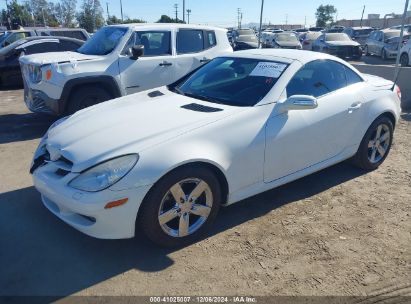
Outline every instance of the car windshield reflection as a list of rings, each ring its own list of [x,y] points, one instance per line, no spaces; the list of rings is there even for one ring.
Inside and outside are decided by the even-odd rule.
[[[254,106],[265,97],[275,84],[288,65],[284,63],[263,60],[243,58],[217,58],[212,61],[195,72],[190,76],[173,85],[169,86],[169,89],[179,94],[210,102],[242,107]]]

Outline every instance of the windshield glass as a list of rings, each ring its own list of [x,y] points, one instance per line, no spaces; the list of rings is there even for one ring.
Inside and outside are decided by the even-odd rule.
[[[384,39],[389,39],[395,37],[399,37],[400,35],[400,31],[393,31],[391,32],[385,32],[384,35]]]
[[[242,42],[240,41],[245,42],[257,42],[257,39],[255,35],[242,35],[237,38],[237,41]]]
[[[11,32],[5,32],[4,34],[0,36],[0,44],[2,44],[7,38],[8,37],[10,36]]]
[[[20,45],[28,41],[26,39],[22,39],[17,41],[16,41],[0,49],[0,55],[4,55],[8,53],[12,50],[16,48]]]
[[[370,28],[371,29],[364,29],[358,30],[354,30],[353,35],[354,37],[363,36],[367,36],[374,30]]]
[[[316,40],[320,35],[321,37],[321,32],[311,32],[307,33],[304,39],[311,40]]]
[[[242,106],[253,106],[263,99],[275,84],[288,65],[284,63],[264,60],[241,58],[227,58],[221,57],[213,60],[209,63],[202,67],[187,78],[182,79],[179,83],[174,84],[168,88],[177,93],[198,99],[214,103],[218,103],[241,107]]]
[[[77,52],[88,55],[106,55],[112,52],[118,44],[127,31],[127,28],[117,27],[104,27],[99,30],[88,40],[77,50]]]
[[[239,36],[244,35],[255,35],[253,30],[249,29],[245,29],[241,30],[238,30],[238,34]]]
[[[295,34],[289,33],[285,34],[277,34],[275,39],[277,40],[275,41],[289,42],[293,42],[298,41],[297,36],[296,38]]]
[[[325,40],[328,41],[348,41],[352,40],[348,37],[348,35],[344,33],[337,33],[333,34],[326,34],[325,36]]]

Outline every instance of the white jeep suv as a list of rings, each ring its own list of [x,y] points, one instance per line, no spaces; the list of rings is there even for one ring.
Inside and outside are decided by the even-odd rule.
[[[24,56],[20,58],[25,90],[24,97],[27,107],[34,112],[42,112],[60,115],[73,113],[83,108],[111,99],[161,86],[170,84],[217,56],[233,53],[226,34],[226,30],[214,27],[180,24],[129,24],[103,27],[97,32],[81,47],[75,52],[46,53]]]

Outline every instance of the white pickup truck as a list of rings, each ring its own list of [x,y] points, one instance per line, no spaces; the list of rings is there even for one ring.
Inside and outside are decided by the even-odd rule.
[[[75,52],[46,53],[24,56],[20,58],[25,90],[24,97],[27,107],[34,112],[42,112],[59,115],[70,114],[89,106],[111,99],[161,86],[170,84],[217,56],[233,53],[224,29],[214,27],[180,24],[130,24],[103,27],[97,32],[81,47]]]

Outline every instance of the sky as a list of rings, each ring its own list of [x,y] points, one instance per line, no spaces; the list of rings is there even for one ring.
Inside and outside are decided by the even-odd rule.
[[[366,17],[370,13],[375,13],[383,15],[390,13],[402,13],[405,5],[405,0],[331,0],[327,1],[315,0],[265,0],[263,19],[263,23],[281,24],[285,24],[287,19],[288,24],[300,24],[304,25],[306,19],[306,26],[315,25],[315,12],[318,6],[322,4],[332,4],[338,9],[337,19],[360,19],[364,4],[366,6],[364,16]],[[240,8],[243,14],[242,24],[247,24],[253,22],[258,23],[259,19],[261,0],[185,0],[186,4],[186,9],[191,9],[190,23],[206,24],[226,27],[235,26],[237,23],[237,8]],[[183,0],[122,0],[123,6],[123,15],[132,18],[139,18],[149,22],[155,22],[164,14],[174,17],[175,13],[174,4],[178,3],[179,7],[178,17],[182,20],[182,12]],[[100,0],[106,17],[106,3],[108,3],[110,15],[121,16],[120,11],[120,0]],[[0,8],[5,7],[5,0],[0,0]],[[79,6],[82,1],[77,0]],[[19,4],[24,0],[18,0]],[[54,3],[58,0],[52,0]]]

